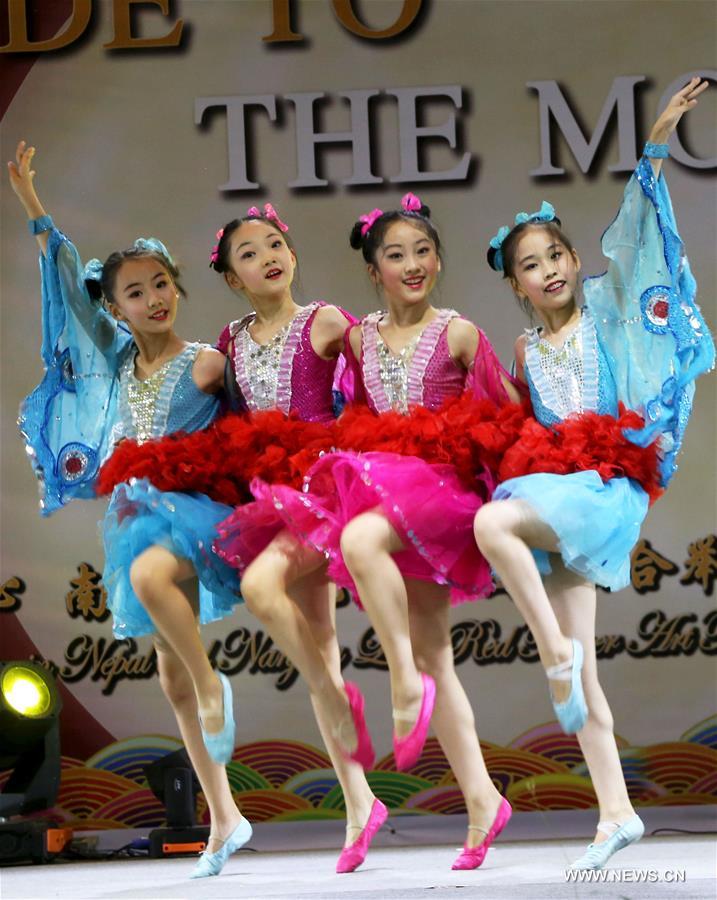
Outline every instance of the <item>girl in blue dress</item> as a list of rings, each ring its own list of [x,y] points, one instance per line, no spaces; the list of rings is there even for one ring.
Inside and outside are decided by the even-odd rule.
[[[104,265],[94,259],[84,267],[76,249],[45,212],[34,189],[32,165],[35,149],[20,141],[15,161],[8,164],[10,181],[29,218],[29,228],[41,248],[44,380],[23,404],[19,422],[42,491],[41,510],[45,516],[77,497],[92,498],[100,465],[124,437],[140,442],[176,431],[192,432],[207,426],[219,412],[218,394],[224,383],[225,356],[209,346],[184,341],[173,331],[179,298],[184,293],[177,268],[165,246],[156,239],[137,239],[131,248],[111,254]],[[210,810],[211,832],[207,850],[194,869],[193,878],[218,873],[229,854],[250,839],[252,829],[233,800],[224,765],[230,759],[234,744],[234,725],[229,680],[212,670],[196,625],[229,616],[240,598],[238,574],[210,551],[216,525],[233,510],[202,495],[159,491],[145,478],[116,486],[104,522],[105,564],[104,579],[118,639],[153,633],[160,682],[172,708]],[[198,610],[185,591],[186,583],[199,579]]]
[[[584,280],[584,306],[576,304],[580,260],[549,203],[536,214],[519,214],[512,228],[503,227],[491,241],[488,262],[508,279],[516,294],[543,324],[520,337],[516,345],[517,372],[528,385],[536,418],[556,440],[583,414],[617,418],[623,406],[632,411],[633,427],[623,432],[628,455],[635,445],[653,451],[662,488],[670,479],[689,415],[696,376],[714,366],[714,345],[695,301],[695,285],[678,232],[661,166],[668,153],[667,140],[684,112],[693,107],[707,83],[695,78],[673,97],[654,125],[643,156],[627,186],[619,214],[603,236],[602,249],[610,264],[603,275]],[[578,464],[570,474],[553,474],[526,464],[527,473],[504,481],[475,518],[475,538],[531,629],[549,680],[555,712],[564,732],[576,733],[598,798],[600,818],[594,842],[574,865],[580,868],[600,869],[614,852],[641,838],[644,828],[630,802],[613,733],[613,717],[598,681],[595,648],[596,583],[616,591],[630,581],[630,556],[649,506],[648,490],[633,477],[610,477]],[[594,438],[587,450],[600,456],[599,438]],[[525,441],[525,457],[535,452]]]

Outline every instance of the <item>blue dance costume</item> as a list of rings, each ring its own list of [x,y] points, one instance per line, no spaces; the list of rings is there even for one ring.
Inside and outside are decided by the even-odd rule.
[[[643,157],[626,187],[620,213],[602,237],[602,251],[609,261],[607,272],[584,280],[585,303],[579,324],[558,350],[540,337],[539,328],[526,332],[525,372],[536,419],[549,428],[570,415],[588,411],[617,416],[620,403],[644,416],[644,428],[624,432],[627,438],[641,447],[659,439],[661,483],[666,486],[676,468],[676,459],[691,410],[695,377],[713,367],[716,348],[695,301],[696,287],[678,232],[664,176],[656,180],[649,160]],[[634,479],[614,478],[604,482],[595,470],[565,474],[531,474],[509,479],[497,488],[493,499],[524,499],[556,534],[563,564],[592,582],[617,591],[630,581],[630,555],[648,509],[648,495]],[[533,551],[542,573],[550,572],[547,552]]]
[[[42,382],[22,403],[19,423],[41,490],[41,513],[46,516],[76,498],[94,498],[98,471],[120,439],[131,438],[140,442],[177,431],[190,432],[206,427],[219,413],[218,397],[201,392],[192,379],[193,362],[204,345],[191,343],[150,377],[140,382],[133,373],[137,349],[129,331],[89,295],[85,281],[88,275],[72,242],[54,226],[49,215],[28,223],[33,234],[49,231],[47,255],[41,254],[43,329],[42,356],[46,369]],[[161,546],[192,563],[200,583],[199,619],[202,624],[228,616],[240,600],[238,574],[210,551],[216,525],[231,513],[232,508],[197,493],[160,492],[146,479],[134,479],[115,488],[102,526],[106,561],[103,578],[114,619],[113,631],[117,638],[135,637],[154,632],[156,628],[135,594],[128,575],[132,562],[148,547]]]

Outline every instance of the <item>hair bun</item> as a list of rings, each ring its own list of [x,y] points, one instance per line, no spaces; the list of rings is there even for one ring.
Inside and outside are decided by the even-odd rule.
[[[91,299],[96,301],[101,300],[103,295],[100,281],[92,278],[87,278],[85,281],[85,285],[88,293]]]
[[[364,227],[364,223],[360,221],[357,221],[352,228],[349,239],[350,245],[354,250],[361,250],[364,242],[364,237],[362,233],[362,228]]]
[[[500,267],[496,263],[496,257],[498,250],[490,246],[487,252],[487,261],[491,269],[495,271],[501,271]]]
[[[430,209],[426,204],[422,204],[420,209],[418,211],[419,215],[425,218],[430,218],[431,213]]]

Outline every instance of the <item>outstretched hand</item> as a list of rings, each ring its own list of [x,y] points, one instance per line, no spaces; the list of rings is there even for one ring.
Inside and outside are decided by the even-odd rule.
[[[8,162],[8,170],[11,186],[23,205],[30,218],[35,218],[43,214],[41,206],[35,190],[33,181],[36,173],[31,167],[36,148],[27,145],[25,141],[19,141],[16,150],[16,160]]]
[[[684,113],[696,106],[698,96],[709,86],[709,82],[697,76],[692,78],[686,86],[672,96],[669,102],[654,124],[650,134],[649,141],[656,144],[666,143],[668,138],[673,132]]]

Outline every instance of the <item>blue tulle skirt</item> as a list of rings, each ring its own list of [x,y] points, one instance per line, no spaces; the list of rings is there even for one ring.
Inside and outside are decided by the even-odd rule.
[[[532,474],[511,479],[498,486],[492,499],[519,499],[528,503],[545,523],[551,527],[558,537],[561,556],[565,565],[591,582],[616,591],[630,583],[630,554],[638,539],[641,526],[648,510],[648,496],[640,485],[628,478],[614,478],[604,483],[596,471],[588,470],[565,475],[547,474]],[[540,571],[544,574],[550,573],[549,554],[543,551],[533,550]]]
[[[236,604],[242,602],[239,592],[239,574],[211,551],[216,525],[234,511],[232,507],[216,502],[204,495],[159,491],[146,479],[134,479],[115,488],[103,523],[103,538],[105,550],[105,567],[103,578],[108,594],[108,605],[113,615],[113,634],[119,638],[136,637],[156,632],[154,624],[135,594],[130,582],[130,566],[142,552],[153,546],[164,547],[176,556],[191,561],[199,580],[199,622],[203,624],[223,618],[231,614]]]

